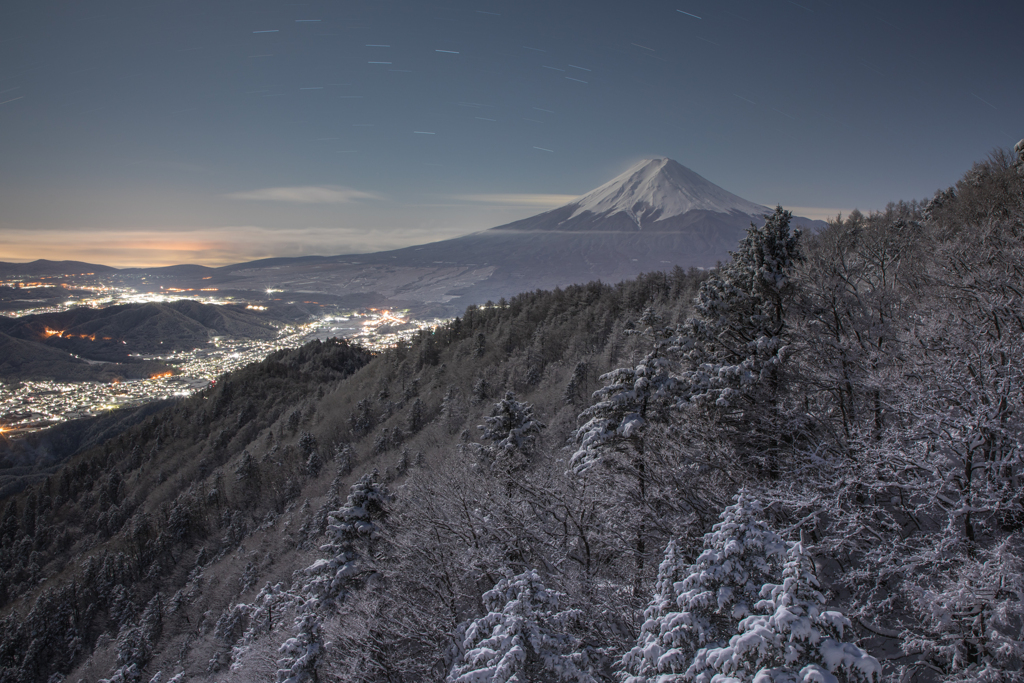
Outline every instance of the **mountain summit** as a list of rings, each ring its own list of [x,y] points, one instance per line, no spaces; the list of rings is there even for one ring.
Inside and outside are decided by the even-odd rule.
[[[744,199],[714,184],[690,169],[669,158],[656,158],[639,162],[622,174],[569,204],[533,217],[495,228],[501,230],[607,231],[622,232],[649,231],[673,232],[692,228],[694,224],[711,219],[715,224],[746,227],[753,216],[755,220],[770,212],[768,208]]]
[[[606,215],[623,213],[630,217],[640,230],[656,222],[697,210],[728,214],[735,213],[758,216],[770,211],[765,207],[748,201],[717,186],[690,169],[669,158],[655,158],[638,163],[619,176],[570,204],[575,210],[569,220],[580,217],[587,213]]]

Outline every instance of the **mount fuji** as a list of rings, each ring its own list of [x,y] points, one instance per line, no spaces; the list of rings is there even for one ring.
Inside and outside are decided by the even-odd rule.
[[[696,267],[711,267],[727,259],[752,222],[760,224],[771,209],[736,196],[669,158],[656,158],[639,162],[621,175],[564,206],[524,219],[461,237],[386,252],[326,257],[273,258],[214,269],[193,266],[174,266],[158,270],[161,281],[178,286],[217,287],[223,291],[284,291],[303,299],[314,293],[317,299],[354,307],[377,306],[448,315],[460,314],[466,306],[537,289],[547,289],[596,280],[615,283],[647,272]],[[824,222],[794,217],[794,225],[813,230],[824,226]]]
[[[338,295],[371,305],[439,310],[457,314],[467,305],[511,296],[521,292],[600,280],[613,283],[647,272],[696,267],[711,267],[726,259],[752,223],[760,223],[772,210],[729,192],[669,158],[656,158],[640,162],[616,178],[564,206],[525,219],[457,238],[380,253],[321,258],[273,259],[220,269],[235,289],[277,289]],[[794,217],[794,225],[814,229],[825,223]]]
[[[657,158],[640,162],[619,176],[563,207],[497,228],[502,229],[580,231],[651,231],[663,232],[684,230],[705,218],[728,222],[740,217],[746,226],[751,217],[759,217],[771,212],[769,208],[746,200],[725,190],[671,159]]]

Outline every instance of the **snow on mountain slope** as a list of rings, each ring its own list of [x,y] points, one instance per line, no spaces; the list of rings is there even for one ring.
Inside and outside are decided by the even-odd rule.
[[[723,189],[691,170],[668,158],[655,158],[638,163],[624,173],[567,206],[575,209],[567,220],[571,221],[588,212],[608,216],[623,212],[639,227],[696,210],[727,214],[736,213],[758,216],[770,211],[765,207],[746,200]]]

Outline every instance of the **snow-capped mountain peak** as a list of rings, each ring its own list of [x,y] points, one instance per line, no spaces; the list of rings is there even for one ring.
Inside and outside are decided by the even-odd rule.
[[[757,217],[769,211],[766,207],[748,201],[723,189],[675,161],[667,158],[656,158],[639,162],[624,173],[568,205],[574,209],[569,221],[588,212],[601,215],[626,214],[641,228],[648,224],[697,210],[728,214],[740,213]]]

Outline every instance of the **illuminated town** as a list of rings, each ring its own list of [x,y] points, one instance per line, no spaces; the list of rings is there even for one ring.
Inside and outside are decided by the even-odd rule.
[[[327,314],[303,324],[282,325],[276,338],[269,340],[235,339],[216,336],[201,348],[160,355],[140,354],[138,358],[162,362],[173,370],[147,379],[109,382],[5,381],[0,377],[0,432],[9,437],[37,431],[68,420],[94,416],[110,410],[140,406],[151,401],[184,397],[208,387],[221,375],[262,360],[275,351],[297,347],[314,339],[343,338],[377,352],[410,338],[420,331],[442,325],[446,319],[412,320],[402,311],[368,308],[341,314]],[[117,304],[173,301],[186,298],[209,304],[246,303],[248,309],[265,312],[266,306],[257,301],[247,302],[235,297],[219,298],[213,288],[194,290],[170,288],[142,292],[130,287],[60,282],[56,277],[38,281],[11,280],[0,285],[30,291],[40,288],[60,288],[74,292],[73,296],[52,299],[44,306],[30,306],[2,312],[10,317],[67,310],[76,306],[104,307]],[[62,335],[63,331],[46,329],[46,335]]]
[[[190,299],[201,303],[220,304],[233,301],[234,297],[217,297],[218,288],[188,288],[158,287],[155,291],[117,284],[102,284],[92,272],[78,275],[54,276],[36,279],[16,278],[0,281],[0,287],[9,287],[39,295],[38,290],[56,290],[48,296],[26,301],[39,305],[25,305],[13,310],[2,310],[0,314],[10,317],[19,317],[27,315],[60,312],[79,306],[98,308],[121,304],[176,301],[182,299]]]

